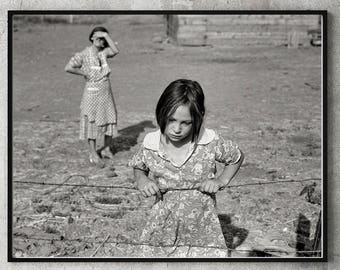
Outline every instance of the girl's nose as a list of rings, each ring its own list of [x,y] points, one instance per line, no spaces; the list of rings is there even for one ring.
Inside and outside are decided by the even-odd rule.
[[[180,125],[178,124],[174,124],[173,129],[175,133],[180,133],[181,131]]]

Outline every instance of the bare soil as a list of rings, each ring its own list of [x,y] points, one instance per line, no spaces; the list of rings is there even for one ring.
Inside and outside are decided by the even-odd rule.
[[[229,46],[181,47],[166,42],[165,27],[161,16],[126,16],[110,16],[104,24],[119,44],[120,54],[110,62],[113,91],[118,110],[120,136],[115,139],[111,148],[115,156],[113,160],[105,159],[106,167],[102,169],[89,165],[86,143],[78,140],[79,108],[84,82],[82,78],[64,73],[64,66],[73,54],[89,45],[88,35],[93,26],[88,24],[40,23],[24,23],[20,20],[14,24],[13,41],[13,188],[12,193],[13,257],[73,257],[132,256],[140,232],[154,198],[144,199],[133,187],[132,172],[127,163],[146,133],[156,128],[154,109],[159,96],[169,82],[179,78],[188,78],[199,81],[205,91],[207,112],[206,126],[216,129],[225,137],[236,141],[245,154],[245,162],[232,184],[241,186],[225,189],[217,194],[217,206],[227,245],[232,250],[230,256],[310,256],[321,206],[307,201],[300,191],[314,182],[320,189],[321,167],[321,52],[319,47],[292,49],[285,47],[233,47]],[[279,182],[287,180],[303,180],[312,178],[316,180],[301,182]],[[31,183],[56,183],[61,185],[40,185]],[[105,185],[131,188],[104,188]],[[248,185],[259,183],[277,182],[261,185]]]

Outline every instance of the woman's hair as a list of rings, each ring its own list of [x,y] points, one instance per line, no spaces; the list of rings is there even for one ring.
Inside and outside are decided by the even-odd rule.
[[[99,26],[98,26],[94,28],[91,32],[89,36],[89,39],[92,44],[93,42],[92,38],[96,31],[97,32],[104,32],[109,33],[107,29],[103,27]],[[106,41],[105,42],[105,47],[108,47],[108,45]]]
[[[205,113],[204,98],[204,94],[202,89],[199,83],[195,81],[184,79],[180,79],[170,83],[166,88],[160,97],[156,109],[156,118],[162,134],[164,133],[168,120],[174,113],[179,106],[184,105],[189,105],[189,109],[191,114],[193,128],[192,137],[192,141],[195,141],[198,137]]]

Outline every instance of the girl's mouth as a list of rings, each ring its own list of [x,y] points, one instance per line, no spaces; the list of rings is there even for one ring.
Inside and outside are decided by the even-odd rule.
[[[175,139],[179,139],[183,137],[180,135],[176,135],[170,134],[170,137]]]

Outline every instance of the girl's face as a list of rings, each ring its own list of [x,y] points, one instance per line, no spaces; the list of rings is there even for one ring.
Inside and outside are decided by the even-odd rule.
[[[191,138],[192,132],[192,120],[189,108],[189,105],[180,105],[173,114],[169,118],[166,126],[164,131],[164,135],[171,141],[174,142],[178,142],[183,141],[189,137]]]

